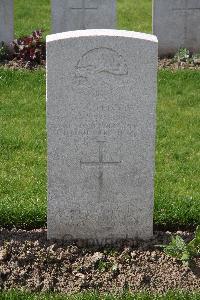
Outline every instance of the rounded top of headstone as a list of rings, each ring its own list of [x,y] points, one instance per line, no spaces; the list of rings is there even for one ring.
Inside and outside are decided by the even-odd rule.
[[[104,36],[121,37],[132,38],[136,39],[145,40],[157,43],[158,41],[157,37],[154,35],[138,32],[122,30],[104,29],[91,29],[87,30],[82,30],[70,31],[54,34],[48,35],[46,38],[47,43],[60,40],[72,38],[87,37]]]

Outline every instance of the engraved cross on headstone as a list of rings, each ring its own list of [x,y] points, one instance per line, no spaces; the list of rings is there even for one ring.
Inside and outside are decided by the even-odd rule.
[[[185,17],[184,24],[184,43],[187,41],[188,37],[188,27],[189,21],[188,19],[189,13],[194,12],[199,12],[200,14],[200,7],[189,7],[189,5],[190,1],[188,0],[184,0],[184,7],[182,8],[174,8],[173,11],[177,13],[178,12],[180,12],[184,14],[184,19]],[[184,46],[186,45],[182,45]]]
[[[99,189],[99,201],[101,198],[103,183],[103,168],[107,166],[108,167],[117,166],[122,162],[120,161],[104,161],[103,157],[103,153],[104,143],[106,143],[106,141],[97,141],[97,142],[99,146],[99,150],[98,161],[80,161],[80,164],[86,166],[91,166],[98,167],[99,175],[98,173]]]
[[[80,10],[81,14],[81,24],[80,29],[86,29],[85,19],[86,15],[86,11],[89,10],[94,10],[98,9],[97,0],[89,0],[90,1],[88,4],[88,0],[80,0],[79,1],[78,3],[77,0],[73,0],[73,5],[70,6],[70,9],[73,10]],[[79,5],[77,4],[80,3]]]
[[[120,161],[104,161],[103,156],[103,151],[104,143],[107,141],[97,141],[97,142],[99,145],[99,154],[98,161],[80,161],[81,165],[90,166],[98,166],[99,171],[99,175],[98,178],[101,179],[103,178],[103,170],[104,166],[116,166],[120,164],[122,162]]]

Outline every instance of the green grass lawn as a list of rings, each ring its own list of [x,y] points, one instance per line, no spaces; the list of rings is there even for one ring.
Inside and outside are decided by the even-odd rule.
[[[27,224],[30,226],[39,226],[45,224],[46,206],[46,144],[45,121],[45,75],[44,71],[39,72],[19,71],[12,72],[0,69],[0,122],[1,126],[0,143],[0,167],[1,171],[0,180],[0,225],[3,226],[10,224]]]
[[[141,293],[139,294],[125,294],[120,296],[112,295],[99,295],[96,293],[89,293],[73,295],[69,296],[65,295],[46,294],[34,294],[18,292],[9,292],[7,293],[0,293],[0,300],[200,300],[200,293],[192,293],[170,292],[165,295],[153,295]]]
[[[157,126],[156,164],[155,189],[155,224],[171,226],[200,224],[200,187],[199,182],[200,160],[200,88],[199,84],[200,78],[200,72],[195,72],[186,70],[173,73],[170,71],[163,71],[159,72],[158,87]]]
[[[118,23],[118,27],[119,29],[128,30],[151,33],[152,31],[151,21],[152,17],[152,0],[117,0],[117,7],[118,17],[117,15]]]
[[[15,10],[15,37],[19,37],[21,36],[30,34],[33,30],[38,29],[44,29],[44,35],[49,34],[51,30],[50,0],[14,0]],[[151,32],[151,0],[117,0],[117,18],[118,28],[127,30],[131,30],[145,32]]]
[[[38,227],[46,224],[46,143],[45,120],[45,71],[14,71],[0,69],[0,123],[2,127],[1,131],[0,152],[0,166],[1,170],[0,183],[0,226],[9,226]],[[193,225],[200,223],[200,198],[199,175],[200,153],[200,85],[200,71],[178,71],[174,73],[170,71],[160,71],[158,82],[157,129],[155,195],[155,211],[154,220],[155,224],[169,228],[174,226]]]
[[[14,0],[14,18],[15,28],[14,33],[15,31],[15,37],[20,37],[25,35],[29,35],[32,31],[38,29],[42,29],[44,30],[44,34],[46,35],[50,33],[51,22],[50,11],[50,0]]]

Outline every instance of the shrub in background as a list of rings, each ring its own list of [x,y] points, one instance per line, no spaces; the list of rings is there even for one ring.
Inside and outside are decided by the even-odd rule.
[[[14,40],[12,44],[13,52],[14,57],[21,61],[25,63],[27,63],[27,62],[32,66],[39,64],[41,65],[45,64],[46,54],[46,50],[45,43],[43,40],[42,34],[42,30],[34,30],[30,36],[28,36]]]
[[[34,30],[31,35],[16,39],[9,45],[7,47],[3,41],[0,45],[0,61],[4,63],[7,61],[13,61],[17,63],[18,65],[23,67],[25,65],[30,68],[34,67],[38,65],[45,65],[46,55],[46,47],[42,34],[42,30]]]

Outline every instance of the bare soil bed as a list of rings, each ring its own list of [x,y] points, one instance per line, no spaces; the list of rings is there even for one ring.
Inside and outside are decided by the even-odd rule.
[[[158,59],[158,67],[159,69],[163,69],[178,70],[188,69],[191,70],[200,70],[200,60],[195,63],[193,62],[183,62],[185,61],[178,62],[173,59],[168,58]]]
[[[197,63],[191,62],[177,62],[170,58],[164,58],[158,60],[158,68],[161,69],[179,70],[187,69],[192,70],[200,70],[200,59]],[[27,62],[22,60],[17,60],[15,57],[15,59],[8,61],[0,62],[0,67],[16,70],[14,69],[29,69],[27,70],[45,69],[46,65],[46,61],[44,59],[41,64],[32,64],[31,62]]]
[[[186,291],[200,290],[200,258],[196,258],[193,265],[189,267],[184,266],[177,260],[169,257],[156,245],[165,244],[169,242],[172,233],[168,232],[155,232],[154,237],[150,242],[135,242],[131,244],[125,241],[114,247],[108,247],[100,248],[94,247],[84,248],[76,244],[67,244],[63,242],[48,241],[46,237],[46,229],[41,229],[29,231],[13,229],[12,230],[0,229],[0,290],[7,290],[15,288],[31,291],[50,291],[70,293],[88,290],[98,290],[102,292],[112,291],[117,292],[121,292],[125,290],[138,291],[165,292],[169,290],[188,290]],[[188,241],[194,237],[192,233],[179,231],[178,234]]]

